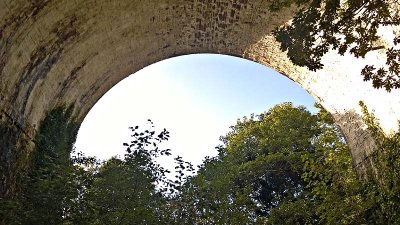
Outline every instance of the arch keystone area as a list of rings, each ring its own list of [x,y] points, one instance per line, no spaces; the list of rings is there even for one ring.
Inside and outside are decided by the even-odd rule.
[[[251,60],[272,68],[293,80],[306,90],[333,115],[345,134],[350,147],[354,165],[361,169],[365,164],[365,159],[374,149],[374,142],[360,119],[359,100],[364,101],[370,110],[374,110],[386,132],[396,130],[397,120],[400,116],[400,91],[389,92],[373,89],[371,83],[363,82],[360,74],[361,68],[369,62],[383,63],[381,52],[369,53],[365,59],[356,59],[348,55],[341,57],[334,52],[329,52],[323,59],[325,69],[314,72],[293,65],[280,49],[271,32],[276,27],[287,23],[294,15],[296,7],[287,8],[279,12],[270,12],[268,7],[272,0],[168,0],[146,1],[118,0],[0,0],[0,127],[3,135],[0,150],[0,191],[3,193],[9,181],[17,140],[31,137],[48,111],[61,104],[74,104],[74,113],[80,121],[101,96],[114,85],[127,76],[152,63],[175,56],[196,53],[217,53],[237,56]]]

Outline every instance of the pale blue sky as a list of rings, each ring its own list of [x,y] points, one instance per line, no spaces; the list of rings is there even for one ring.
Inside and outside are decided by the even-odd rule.
[[[216,155],[215,146],[219,144],[219,136],[224,135],[228,130],[229,126],[235,124],[237,119],[252,113],[258,114],[268,110],[273,105],[284,102],[292,102],[296,105],[303,105],[313,112],[317,111],[313,106],[315,100],[304,90],[289,79],[266,67],[250,61],[230,56],[210,54],[196,54],[168,59],[149,66],[123,80],[106,93],[91,110],[83,122],[78,134],[76,147],[89,155],[95,155],[101,159],[106,159],[114,155],[124,155],[124,148],[121,144],[130,140],[128,127],[138,125],[143,127],[147,119],[153,120],[155,127],[160,130],[165,128],[171,132],[171,138],[165,146],[170,148],[177,154],[183,156],[185,160],[191,161],[196,165],[200,164],[203,158],[208,155]],[[166,161],[164,165],[168,165],[171,161]]]

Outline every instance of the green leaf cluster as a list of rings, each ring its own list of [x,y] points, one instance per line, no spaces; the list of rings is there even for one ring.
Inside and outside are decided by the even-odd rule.
[[[295,65],[304,66],[313,71],[320,69],[324,66],[320,59],[331,49],[335,50],[342,55],[348,52],[356,57],[360,57],[364,58],[367,53],[372,51],[379,50],[386,52],[386,65],[377,68],[373,65],[367,65],[362,69],[361,73],[365,81],[372,80],[373,87],[378,88],[384,88],[388,91],[400,88],[400,50],[399,48],[400,38],[399,34],[395,34],[393,40],[394,47],[388,47],[380,42],[381,35],[378,29],[390,26],[395,27],[400,25],[400,16],[399,12],[400,4],[397,0],[349,0],[345,1],[335,0],[310,0],[306,1],[292,0],[279,1],[272,3],[273,9],[277,10],[295,3],[303,5],[297,13],[293,20],[289,25],[276,29],[275,34],[276,38],[281,44],[281,49],[287,52],[288,56]]]

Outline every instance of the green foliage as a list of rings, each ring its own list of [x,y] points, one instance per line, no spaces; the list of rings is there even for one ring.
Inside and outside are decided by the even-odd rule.
[[[237,125],[232,127],[232,131],[228,133],[224,140],[226,144],[226,148],[231,160],[235,161],[241,173],[237,178],[237,184],[250,185],[254,188],[251,194],[254,201],[261,206],[257,213],[261,215],[267,215],[271,209],[275,207],[282,201],[290,199],[295,199],[303,193],[304,183],[301,177],[302,172],[301,155],[307,152],[312,152],[314,147],[312,141],[321,131],[317,125],[317,118],[309,113],[305,108],[301,107],[295,108],[290,102],[271,108],[267,113],[259,115],[257,119],[253,116],[242,121],[238,121]]]
[[[255,215],[251,215],[255,207],[249,196],[251,190],[248,188],[239,188],[234,182],[239,170],[229,163],[231,162],[222,161],[217,158],[208,158],[201,167],[197,175],[184,184],[181,194],[173,202],[179,206],[174,209],[177,215],[173,224],[253,224],[256,220]]]
[[[337,50],[342,55],[347,52],[357,57],[364,57],[369,52],[376,50],[386,50],[386,65],[376,69],[373,65],[366,65],[361,73],[365,81],[372,80],[374,88],[384,88],[388,91],[395,89],[400,88],[400,51],[397,46],[400,42],[400,35],[394,37],[393,42],[397,48],[388,48],[378,43],[379,38],[378,29],[385,26],[396,26],[400,25],[400,15],[398,11],[400,4],[397,0],[378,0],[374,1],[364,0],[350,0],[346,1],[332,0],[321,1],[319,0],[309,0],[305,1],[293,0],[285,0],[272,4],[276,10],[290,5],[294,3],[305,5],[296,15],[290,25],[277,29],[275,32],[276,39],[281,43],[281,49],[286,52],[293,63],[300,66],[305,66],[314,71],[323,67],[321,59],[330,49]]]
[[[157,134],[153,129],[153,123],[149,120],[150,124],[150,128],[143,131],[139,131],[139,127],[130,127],[133,140],[128,143],[122,144],[128,148],[123,159],[113,158],[103,163],[94,177],[93,184],[87,192],[87,197],[90,201],[96,218],[89,224],[165,224],[161,220],[167,211],[165,203],[168,198],[177,194],[178,190],[179,182],[170,180],[165,176],[170,172],[157,164],[156,159],[161,156],[171,156],[170,149],[160,149],[159,144],[169,138],[169,133],[165,129]],[[177,158],[178,165],[186,169],[185,163],[182,159]],[[177,175],[179,179],[183,179],[181,175]]]
[[[26,170],[20,174],[19,191],[5,199],[1,199],[0,210],[0,220],[2,224],[33,224],[37,225],[42,224],[91,224],[160,224],[165,203],[169,196],[177,195],[180,184],[186,181],[186,172],[193,172],[191,164],[177,157],[177,180],[171,181],[165,175],[170,172],[163,168],[156,162],[156,158],[166,155],[171,156],[170,149],[160,149],[158,145],[169,138],[169,133],[165,129],[159,133],[154,132],[151,120],[151,128],[140,132],[137,127],[131,127],[133,141],[124,144],[128,149],[123,159],[112,158],[100,165],[95,158],[86,157],[81,153],[74,154],[73,145],[78,127],[71,117],[72,113],[72,108],[59,107],[51,111],[42,122],[35,137],[35,146],[29,158],[29,164]]]
[[[257,116],[246,117],[238,121],[227,135],[221,138],[225,146],[218,146],[219,156],[212,158],[207,158],[201,166],[197,175],[185,183],[182,193],[176,201],[183,210],[177,210],[182,215],[178,218],[190,218],[190,220],[179,221],[179,224],[284,224],[290,221],[294,224],[316,224],[317,216],[311,194],[302,178],[303,169],[302,156],[314,152],[314,140],[324,131],[318,122],[318,118],[312,115],[303,107],[294,107],[289,102],[274,107],[267,112]],[[297,214],[288,212],[288,209],[298,210]]]
[[[27,199],[26,204],[30,210],[25,210],[26,219],[32,224],[46,224],[44,223],[60,224],[65,216],[66,209],[73,207],[73,199],[76,195],[76,191],[77,185],[69,181],[73,174],[74,168],[70,160],[70,155],[77,133],[78,125],[71,121],[72,107],[66,108],[60,107],[51,111],[41,124],[35,139],[35,147],[32,153],[32,159],[30,171],[27,178],[29,183],[26,184],[25,198]]]
[[[369,171],[369,180],[361,180],[352,168],[348,146],[330,114],[321,107],[318,115],[312,115],[303,107],[295,107],[289,102],[271,108],[268,112],[238,120],[229,133],[220,139],[225,144],[217,147],[219,153],[217,157],[206,158],[194,177],[192,165],[179,157],[175,157],[175,181],[167,177],[168,171],[156,161],[161,157],[171,157],[171,149],[161,149],[160,144],[169,139],[169,131],[156,132],[151,121],[148,129],[140,130],[138,126],[130,127],[132,140],[123,144],[127,149],[123,159],[113,158],[100,164],[95,158],[86,157],[79,153],[71,157],[77,127],[72,118],[72,109],[58,108],[50,112],[41,125],[35,138],[36,146],[30,157],[29,167],[19,175],[19,191],[6,199],[2,199],[0,206],[0,221],[4,224],[62,224],[66,225],[137,224],[302,224],[399,224],[400,194],[400,161],[399,157],[400,134],[385,135],[374,117],[362,103],[364,119],[376,140],[378,150],[371,157],[373,164]]]
[[[308,183],[308,187],[312,189],[313,199],[314,197],[316,202],[315,206],[320,218],[320,224],[363,224],[366,222],[364,217],[365,209],[368,205],[365,197],[362,192],[363,190],[363,184],[355,172],[352,167],[351,160],[348,147],[344,141],[344,138],[337,127],[327,123],[323,126],[325,131],[315,140],[315,152],[312,154],[306,154],[302,157],[304,165],[303,179]],[[327,122],[332,120],[331,116],[324,110],[320,110],[318,117]]]
[[[313,148],[310,139],[320,131],[317,125],[317,118],[313,116],[303,107],[296,108],[290,103],[283,103],[285,104],[275,106],[267,112],[256,117],[253,115],[249,118],[244,117],[242,121],[240,119],[236,125],[231,127],[231,131],[222,139],[227,146],[227,152],[241,155],[240,159],[252,160],[258,155],[280,152],[284,152],[288,153],[293,152],[309,151]]]
[[[70,177],[73,171],[73,167],[69,157],[76,134],[78,126],[71,121],[72,108],[59,107],[51,111],[42,122],[34,139],[35,146],[30,157],[26,171],[21,171],[20,178],[18,184],[19,190],[13,195],[4,200],[1,209],[1,213],[4,223],[9,224],[61,224],[66,211],[74,206],[72,200],[76,192],[81,188],[81,184],[70,182]]]
[[[218,157],[207,159],[201,167],[197,176],[192,178],[186,185],[180,200],[180,207],[187,209],[181,216],[189,219],[179,224],[231,224],[233,218],[241,224],[398,224],[399,194],[398,166],[399,134],[386,137],[370,114],[366,114],[365,120],[374,133],[380,150],[374,157],[375,167],[371,169],[369,177],[374,179],[362,180],[353,169],[348,147],[338,127],[334,124],[332,116],[320,106],[320,112],[314,116],[301,108],[294,108],[290,103],[276,106],[264,114],[240,120],[223,139],[226,145],[219,148],[220,153]]]
[[[268,220],[265,224],[272,225],[282,224],[301,225],[307,225],[318,224],[319,218],[316,212],[315,206],[314,202],[308,199],[304,199],[300,198],[293,201],[286,201],[282,202],[276,207],[272,209],[269,215]]]
[[[152,177],[151,173],[136,165],[129,164],[124,161],[115,158],[109,160],[102,165],[98,173],[95,177],[93,184],[87,194],[95,211],[94,221],[89,224],[158,224],[155,213],[158,203],[159,196],[154,193],[155,188],[152,182]]]
[[[400,181],[399,176],[400,171],[399,165],[400,135],[397,133],[387,136],[381,129],[373,115],[369,113],[365,106],[361,103],[364,115],[364,120],[375,139],[378,147],[375,153],[368,158],[371,159],[372,164],[367,173],[367,180],[360,178],[355,172],[352,167],[351,160],[347,147],[343,141],[334,141],[338,131],[333,127],[328,128],[330,131],[321,136],[316,141],[316,147],[315,154],[308,154],[303,156],[304,168],[303,178],[311,189],[315,200],[315,206],[320,218],[320,224],[399,224],[400,195],[399,188]]]

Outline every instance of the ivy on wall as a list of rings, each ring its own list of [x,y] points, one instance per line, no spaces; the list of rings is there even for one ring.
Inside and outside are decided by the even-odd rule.
[[[7,170],[14,168],[19,167],[15,175],[15,186],[18,187],[13,193],[0,199],[0,224],[40,224],[46,221],[50,224],[60,224],[59,218],[63,218],[66,209],[58,207],[69,198],[68,195],[75,195],[78,189],[68,182],[70,174],[74,172],[73,165],[70,157],[76,137],[79,124],[75,122],[72,117],[73,107],[60,106],[50,111],[42,122],[33,140],[34,144],[33,150],[25,140],[17,145],[18,137],[14,136],[6,137],[1,137],[8,139],[2,145],[3,148],[15,148],[15,159],[10,163],[14,164]],[[0,127],[0,129],[11,129],[6,127]],[[8,132],[11,135],[16,132]]]
[[[363,119],[374,137],[377,145],[377,148],[372,157],[372,165],[367,172],[368,172],[368,178],[370,179],[367,183],[367,187],[370,193],[369,194],[376,202],[377,213],[374,214],[374,220],[379,224],[400,224],[400,132],[394,132],[388,135],[386,135],[382,128],[379,126],[379,122],[376,118],[373,113],[370,113],[364,103],[360,101],[360,105],[364,116]]]

